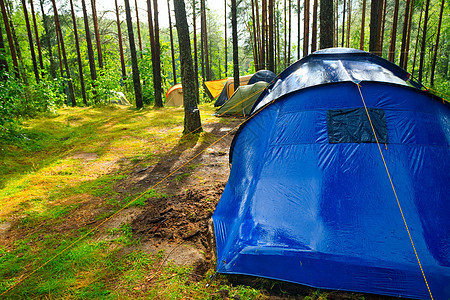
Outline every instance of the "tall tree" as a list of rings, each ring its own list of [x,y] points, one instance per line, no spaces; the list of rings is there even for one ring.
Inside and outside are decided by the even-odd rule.
[[[347,48],[350,47],[350,31],[351,27],[352,9],[352,0],[348,0],[348,14],[347,29],[346,42],[346,46]]]
[[[268,34],[268,70],[270,70],[273,72],[275,71],[274,64],[275,66],[274,59],[274,0],[268,0],[268,23],[269,27]]]
[[[363,0],[362,3],[362,11],[361,26],[360,41],[360,45],[359,49],[362,50],[364,50],[364,41],[365,23],[366,5],[366,0]]]
[[[136,106],[138,109],[143,108],[142,87],[141,89],[140,75],[138,65],[136,49],[134,35],[133,30],[133,26],[130,7],[129,0],[124,0],[125,4],[126,20],[127,24],[130,49],[132,67],[133,79],[134,93],[135,91]]]
[[[320,0],[320,49],[329,48],[333,47],[334,43],[334,14],[333,10],[334,6],[333,4],[333,0]]]
[[[139,49],[141,55],[141,59],[143,57],[142,48],[142,43],[141,34],[139,18],[139,11],[137,3],[137,0],[135,0],[135,5],[136,17],[136,21],[138,37],[138,41]]]
[[[42,39],[46,42],[47,46],[48,55],[50,62],[50,74],[52,78],[56,78],[56,70],[53,54],[51,42],[50,37],[49,20],[44,10],[43,4],[43,0],[40,0],[40,5],[43,22],[44,29],[45,33],[45,39]]]
[[[0,23],[0,72],[9,72],[9,70],[6,58],[6,54],[3,36],[3,32],[1,24],[1,21]],[[3,73],[0,77],[0,80],[6,80],[7,76],[7,75]]]
[[[83,102],[86,106],[88,105],[86,95],[85,85],[83,73],[83,69],[79,41],[77,27],[75,12],[74,11],[73,0],[70,0],[70,4],[72,20],[74,36],[75,38],[75,43],[77,56],[77,60],[79,72],[80,81],[82,97],[83,97]]]
[[[158,9],[157,0],[153,0],[154,16],[154,27],[155,33],[154,31],[155,45],[154,43],[155,49],[155,59],[153,67],[154,71],[155,69],[154,77],[155,103],[155,107],[163,107],[162,96],[162,89],[161,66],[160,48],[159,33],[159,27],[158,14],[159,16]]]
[[[399,4],[399,0],[395,0],[394,14],[393,19],[393,23],[391,33],[390,45],[389,49],[389,53],[388,57],[390,61],[395,63],[395,51],[396,47],[397,27],[398,18]]]
[[[205,73],[205,78],[207,81],[211,80],[211,71],[209,59],[209,48],[208,41],[207,26],[206,13],[206,9],[205,0],[200,0],[201,8],[201,21],[202,33],[202,37],[204,48],[204,53]]]
[[[195,84],[193,80],[194,74],[191,51],[189,29],[187,22],[184,0],[174,0],[175,16],[180,50],[181,70],[181,80],[183,88],[183,102],[185,115],[184,124],[184,134],[200,132],[202,131],[200,112],[197,107]]]
[[[400,67],[405,68],[404,60],[405,56],[407,36],[408,32],[409,22],[409,11],[411,2],[410,0],[406,0],[405,7],[404,21],[403,23],[402,38],[400,54],[400,64],[399,62]]]
[[[88,53],[89,66],[90,70],[90,75],[92,83],[94,99],[95,103],[96,102],[98,101],[97,97],[96,86],[97,75],[96,70],[94,54],[92,44],[91,34],[90,32],[87,12],[85,0],[81,0],[82,5],[83,17],[85,29],[86,41]]]
[[[38,54],[40,69],[43,70],[44,68],[42,53],[42,51],[40,41],[37,24],[35,11],[34,8],[33,0],[29,0],[31,11],[32,18],[34,27],[34,31],[37,49],[38,49]]]
[[[379,15],[380,13],[379,21],[381,24],[381,32],[379,42],[379,47],[380,57],[382,54],[383,50],[384,36],[385,30],[387,5],[387,0],[383,0],[385,1],[382,1],[380,6],[380,10]]]
[[[300,15],[301,13],[300,4],[300,0],[297,0],[297,22],[298,26],[297,31],[298,32],[297,37],[297,58],[300,59],[301,57],[301,46],[300,48],[301,42],[301,33],[300,35],[301,29],[301,19]],[[289,0],[290,3],[291,0]],[[291,9],[288,10],[291,11]],[[291,28],[291,26],[288,27]]]
[[[256,29],[257,23],[256,25],[255,12],[255,8],[254,1],[256,0],[251,0],[252,12],[252,25],[253,45],[253,52],[255,68],[257,70],[259,70],[259,68],[258,43]],[[225,8],[226,6],[226,0],[225,1]],[[225,33],[226,31],[226,26],[225,28]],[[226,46],[225,44],[225,48],[226,50]],[[227,64],[226,62],[225,65]]]
[[[57,35],[59,38],[63,61],[64,61],[65,73],[67,79],[69,90],[69,98],[71,101],[72,106],[75,107],[76,105],[76,99],[75,97],[74,88],[71,76],[69,65],[65,48],[64,41],[61,28],[59,17],[55,1],[56,0],[52,0],[53,10],[54,12],[55,24]]]
[[[262,0],[261,7],[261,50],[260,55],[261,67],[262,69],[266,69],[266,53],[267,49],[266,45],[267,41],[266,39],[267,25],[267,0]],[[233,37],[233,57],[234,55],[234,47],[235,39],[233,35]],[[233,24],[233,19],[232,22]]]
[[[103,67],[103,59],[101,47],[101,43],[99,29],[97,14],[96,5],[96,0],[91,0],[91,6],[92,10],[94,27],[94,31],[95,35],[97,52],[98,56],[98,60],[99,68],[102,69]]]
[[[172,24],[171,17],[170,0],[167,0],[168,10],[169,29],[170,39],[171,48],[172,64],[172,73],[173,75],[174,85],[177,84],[176,69],[175,55],[173,39]]]
[[[412,22],[413,13],[414,9],[414,0],[412,0],[411,3],[411,7],[409,12],[408,25],[408,30],[406,40],[406,47],[405,47],[403,63],[402,68],[405,68],[403,69],[407,70],[408,60],[409,51],[411,34]]]
[[[304,30],[303,49],[303,56],[307,56],[309,51],[309,22],[310,24],[309,20],[310,10],[309,11],[310,6],[310,2],[309,0],[305,0],[304,3]]]
[[[231,0],[231,9],[232,17],[231,21],[232,25],[232,29],[233,51],[233,65],[234,87],[234,91],[235,89],[236,91],[240,84],[239,73],[238,47],[238,43],[237,22],[237,5],[236,0]]]
[[[196,103],[199,103],[199,95],[198,68],[198,60],[197,43],[197,39],[196,18],[196,8],[197,10],[196,0],[192,0],[193,16],[193,33],[194,53],[194,71],[195,85],[195,89]]]
[[[313,11],[312,30],[311,48],[311,52],[315,52],[317,49],[317,31],[318,27],[317,22],[318,4],[318,0],[314,0],[313,5]]]
[[[436,37],[436,41],[434,49],[434,53],[431,66],[431,75],[430,82],[431,86],[435,86],[434,85],[435,67],[437,58],[437,54],[439,45],[439,41],[441,28],[443,13],[445,2],[445,0],[442,0],[441,5],[441,7],[439,17],[437,32]]]
[[[343,14],[342,31],[342,36],[341,47],[344,47],[345,31],[345,24],[346,8],[346,0],[343,0]]]
[[[227,64],[228,60],[227,49],[227,0],[224,0],[224,46],[225,58],[224,62],[225,66],[225,76],[227,76]],[[252,1],[252,9],[254,15],[254,11],[253,0]],[[253,20],[255,19],[253,16]],[[257,62],[256,65],[258,65]],[[257,1],[259,0],[255,0]]]
[[[19,40],[16,33],[14,23],[13,25],[13,20],[12,15],[10,10],[13,4],[12,1],[8,1],[10,2],[6,2],[6,8],[7,18],[9,21],[9,25],[10,31],[12,35],[13,41],[19,63],[19,71],[22,71],[21,77],[26,86],[27,84],[28,86],[28,80],[27,75],[23,67],[25,66],[24,61],[22,56],[21,49],[19,42]]]
[[[261,55],[262,47],[262,43],[261,30],[260,21],[259,4],[259,0],[255,0],[255,4],[256,24],[256,30],[258,49],[258,66],[257,68],[258,70],[263,69],[262,64]]]
[[[426,40],[427,33],[428,19],[429,10],[430,0],[426,0],[424,16],[423,31],[422,36],[421,49],[419,63],[419,79],[420,83],[422,81],[423,73],[424,60],[425,56]]]
[[[411,71],[412,76],[414,76],[416,61],[417,52],[419,43],[420,32],[422,20],[424,4],[424,2],[422,2],[421,6],[421,10],[420,14],[419,21],[416,38],[414,54],[413,60],[412,73]]]
[[[2,15],[7,36],[10,52],[12,60],[13,60],[14,72],[17,78],[19,78],[19,71],[18,62],[14,45],[11,31],[9,22],[5,5],[4,0],[0,0],[0,3]]]
[[[370,30],[369,51],[377,55],[381,55],[380,50],[381,27],[381,25],[380,18],[381,20],[380,12],[381,4],[382,0],[371,0],[371,9],[370,26]]]
[[[123,43],[122,35],[120,18],[119,13],[119,9],[117,0],[115,0],[116,17],[116,21],[118,34],[119,52],[120,56],[121,68],[122,76],[122,80],[125,80],[127,76],[126,73],[126,69],[124,56]]]

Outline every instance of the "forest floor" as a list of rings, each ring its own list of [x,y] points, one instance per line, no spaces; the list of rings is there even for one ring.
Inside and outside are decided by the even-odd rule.
[[[215,249],[211,217],[227,181],[229,172],[228,153],[232,138],[243,118],[214,118],[212,104],[200,106],[204,132],[196,135],[181,136],[184,111],[180,108],[145,109],[140,111],[121,107],[85,108],[65,108],[54,114],[25,122],[25,127],[15,139],[0,142],[0,299],[35,298],[84,298],[218,299],[389,299],[372,295],[318,290],[298,285],[251,277],[218,275],[214,280],[209,279],[215,273]]]

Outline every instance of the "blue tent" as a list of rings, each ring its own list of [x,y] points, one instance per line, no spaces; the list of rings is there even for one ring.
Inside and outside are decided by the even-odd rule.
[[[421,89],[423,85],[411,79],[407,72],[380,57],[358,50],[341,48],[318,51],[291,65],[259,96],[250,116],[235,136],[229,153],[232,165],[228,182],[213,216],[217,248],[217,272],[222,273],[251,275],[308,285],[313,287],[425,299],[450,299],[450,104]]]
[[[261,81],[269,83],[276,78],[276,74],[273,72],[269,70],[260,70],[253,74],[248,83],[249,85]]]

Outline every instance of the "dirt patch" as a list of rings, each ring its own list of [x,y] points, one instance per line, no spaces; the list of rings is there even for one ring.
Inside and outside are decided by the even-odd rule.
[[[70,158],[83,160],[86,161],[90,161],[95,160],[99,158],[98,154],[90,152],[76,152],[70,156]]]

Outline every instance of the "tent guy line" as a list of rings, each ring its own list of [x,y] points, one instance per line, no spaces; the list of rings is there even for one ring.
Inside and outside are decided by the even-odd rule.
[[[384,165],[397,203],[399,209],[407,232],[416,258],[429,293],[432,300],[434,299],[424,272],[415,246],[405,217],[394,185],[388,167],[381,149],[379,141],[373,124],[362,93],[361,88],[361,83],[356,83],[363,104],[373,133]]]

